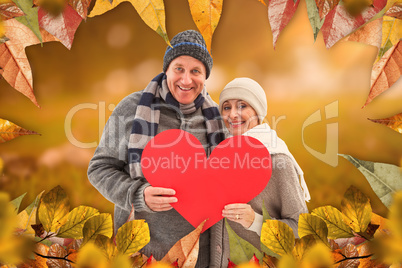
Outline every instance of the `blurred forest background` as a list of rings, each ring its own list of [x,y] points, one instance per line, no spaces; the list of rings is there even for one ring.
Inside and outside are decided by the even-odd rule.
[[[305,1],[301,2],[294,17],[279,37],[276,47],[272,47],[272,37],[267,14],[267,7],[256,0],[224,0],[222,16],[213,37],[212,48],[214,64],[211,77],[207,80],[207,89],[216,102],[224,85],[236,77],[250,77],[259,82],[266,91],[268,100],[268,123],[275,124],[279,136],[284,140],[304,171],[312,198],[308,204],[309,210],[322,205],[340,206],[340,200],[347,188],[353,184],[370,197],[374,211],[386,217],[386,209],[376,196],[363,176],[350,162],[339,156],[338,166],[333,167],[316,158],[307,151],[302,141],[302,127],[305,120],[317,110],[321,110],[322,121],[309,126],[304,131],[304,142],[314,150],[324,153],[326,149],[326,124],[338,123],[339,153],[351,155],[359,159],[402,166],[402,135],[384,126],[370,122],[367,118],[375,119],[388,117],[402,112],[402,79],[365,108],[361,109],[369,93],[371,68],[377,54],[377,48],[360,43],[340,41],[327,51],[320,32],[315,42],[307,14]],[[67,192],[73,206],[88,205],[98,208],[101,212],[113,212],[113,205],[105,199],[92,187],[87,178],[86,169],[96,147],[104,125],[116,104],[126,95],[144,88],[152,78],[162,70],[162,61],[166,46],[164,40],[144,23],[131,5],[126,2],[106,14],[82,22],[76,33],[72,49],[68,51],[60,42],[51,42],[26,48],[33,73],[35,95],[42,108],[37,108],[30,100],[8,85],[4,79],[0,79],[0,117],[41,134],[21,137],[0,145],[0,157],[3,164],[3,173],[0,177],[0,190],[10,193],[12,199],[27,192],[22,208],[32,201],[42,191],[61,185]],[[170,39],[179,32],[197,28],[192,20],[187,0],[165,0],[167,31]],[[338,117],[325,120],[324,107],[335,101],[339,103]],[[84,143],[86,148],[77,147],[77,142]],[[70,117],[71,125],[64,126]],[[82,108],[73,113],[78,106]]]

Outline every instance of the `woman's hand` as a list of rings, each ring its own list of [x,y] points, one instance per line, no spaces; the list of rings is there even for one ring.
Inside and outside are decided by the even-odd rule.
[[[170,204],[170,203],[174,203],[178,201],[176,197],[172,196],[175,195],[175,191],[173,189],[167,188],[149,186],[144,189],[144,199],[146,204],[151,210],[156,211],[165,211],[169,210],[173,208]]]
[[[222,211],[222,216],[241,224],[244,228],[248,229],[252,224],[254,222],[255,214],[254,210],[253,210],[249,204],[243,204],[239,203],[237,204],[232,204],[226,205]]]

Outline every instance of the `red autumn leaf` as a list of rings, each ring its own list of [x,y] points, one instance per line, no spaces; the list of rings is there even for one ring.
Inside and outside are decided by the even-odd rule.
[[[338,4],[340,0],[315,0],[318,10],[320,18],[322,19]]]
[[[402,19],[402,3],[400,2],[396,2],[385,14],[385,16],[388,16],[393,17],[398,19]]]
[[[63,45],[69,49],[71,49],[72,43],[74,39],[74,34],[82,20],[82,19],[74,9],[70,6],[66,6],[62,13],[56,16],[54,16],[48,13],[43,9],[39,7],[38,14],[39,26],[41,27],[54,36],[58,38]]]
[[[254,253],[253,256],[250,261],[250,263],[254,263],[259,264],[259,260],[255,255]]]
[[[382,119],[368,119],[371,120],[373,122],[381,124],[386,126],[402,134],[402,113],[401,113],[391,117]]]
[[[179,268],[178,259],[171,264],[174,268]]]
[[[327,49],[331,47],[338,41],[342,38],[356,30],[367,22],[371,19],[380,11],[384,8],[386,4],[386,0],[373,0],[373,6],[367,8],[359,15],[355,17],[349,14],[346,9],[344,5],[337,5],[334,9],[330,11],[326,17],[321,29]]]
[[[0,19],[2,20],[6,20],[11,19],[17,17],[23,16],[25,15],[21,9],[13,2],[6,2],[0,4]]]
[[[86,19],[88,14],[88,9],[90,5],[91,1],[92,0],[68,0],[68,4],[72,7],[73,7],[76,12],[84,19]]]
[[[388,50],[384,55],[373,67],[371,77],[371,87],[369,95],[362,109],[368,104],[376,97],[383,92],[393,85],[400,77],[402,72],[402,48],[401,41],[398,41],[398,43]]]
[[[228,268],[233,268],[238,266],[229,259],[228,260]]]
[[[39,107],[33,91],[33,82],[31,68],[25,52],[25,47],[32,45],[39,44],[40,40],[36,36],[30,29],[15,19],[11,19],[4,22],[4,26],[6,30],[6,35],[10,40],[0,45],[0,73],[7,82],[14,88],[29,98],[33,103]],[[43,42],[58,41],[56,38],[41,28],[41,33]]]
[[[155,258],[154,258],[152,253],[148,259],[147,259],[146,263],[147,265],[150,264],[157,262]]]
[[[292,0],[270,0],[268,7],[268,17],[273,37],[273,46],[275,47],[278,37],[281,32],[289,22],[293,16],[299,4],[300,0],[297,0],[296,3]]]

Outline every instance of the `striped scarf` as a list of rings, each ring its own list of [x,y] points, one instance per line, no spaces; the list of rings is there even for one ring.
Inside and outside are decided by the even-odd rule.
[[[160,73],[152,80],[144,90],[136,110],[133,122],[133,125],[128,145],[128,159],[130,170],[130,176],[133,178],[143,175],[141,168],[141,158],[143,150],[146,145],[157,133],[160,115],[160,103],[162,99],[174,109],[180,110],[182,114],[187,114],[194,113],[197,109],[201,107],[205,121],[207,132],[208,152],[211,152],[225,137],[223,130],[223,123],[220,118],[220,114],[217,106],[208,94],[204,87],[193,103],[187,104],[182,104],[177,101],[170,92],[168,88],[165,73]]]

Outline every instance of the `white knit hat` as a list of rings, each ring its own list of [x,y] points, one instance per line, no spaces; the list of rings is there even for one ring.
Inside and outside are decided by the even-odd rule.
[[[222,114],[223,107],[223,103],[228,100],[233,99],[239,99],[247,102],[256,112],[259,118],[260,124],[267,114],[267,103],[265,91],[263,89],[257,82],[252,79],[243,77],[241,78],[236,78],[227,84],[222,91],[219,98],[219,110]]]

